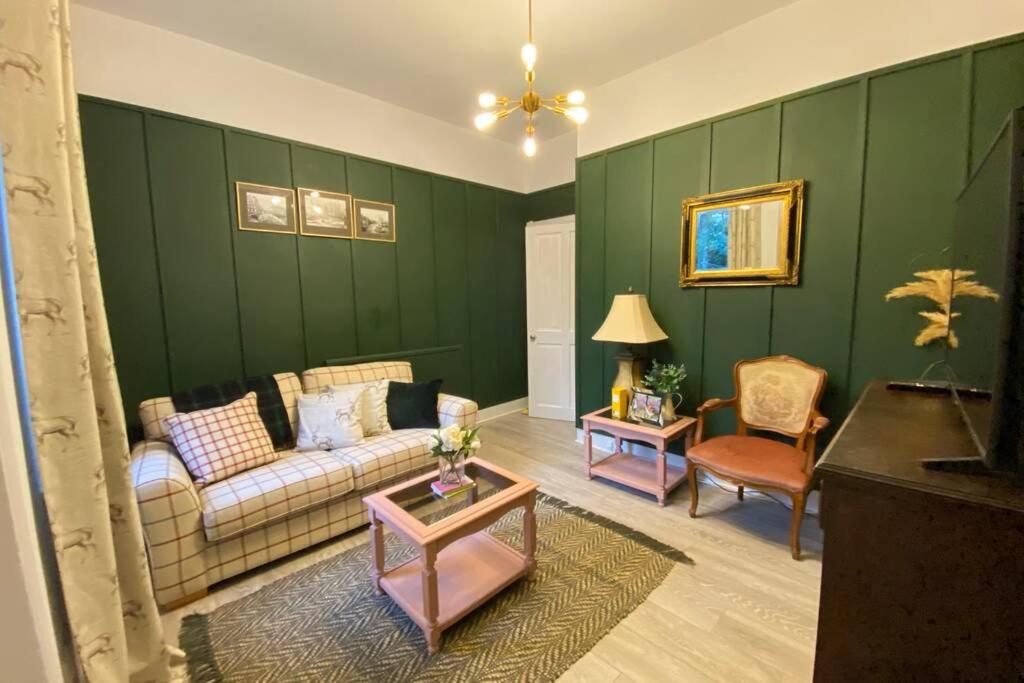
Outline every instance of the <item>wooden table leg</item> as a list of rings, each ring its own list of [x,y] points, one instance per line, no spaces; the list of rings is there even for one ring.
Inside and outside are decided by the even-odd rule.
[[[437,577],[435,568],[436,552],[432,546],[428,546],[421,549],[421,558],[422,568],[421,573],[423,604],[423,613],[427,622],[423,629],[428,649],[428,654],[432,655],[438,652],[440,640],[440,631],[437,626],[438,610],[438,600]]]
[[[372,560],[372,564],[371,575],[375,593],[379,596],[383,594],[380,584],[384,571],[384,549],[383,528],[372,508],[368,508],[368,513],[370,524],[370,544]]]
[[[536,542],[535,493],[531,492],[527,498],[524,511],[523,522],[523,538],[526,572],[527,576],[533,573],[536,566],[535,556]]]
[[[591,473],[592,455],[592,437],[589,423],[585,421],[584,424],[584,446],[585,464],[584,468],[586,477],[589,479],[594,479]]]
[[[622,452],[622,438],[619,436],[614,436],[614,454],[618,454]]]
[[[666,457],[664,444],[659,444],[657,454],[657,484],[659,489],[658,498],[658,504],[664,508],[666,500]]]

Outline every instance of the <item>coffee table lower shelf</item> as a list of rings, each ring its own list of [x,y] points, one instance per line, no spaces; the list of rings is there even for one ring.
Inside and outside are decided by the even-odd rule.
[[[524,556],[484,531],[480,531],[453,542],[438,553],[435,565],[437,580],[438,612],[436,628],[442,631],[528,572]],[[430,627],[424,614],[422,563],[418,557],[385,572],[380,581],[381,588],[422,628]]]
[[[610,480],[659,497],[659,503],[663,503],[663,497],[676,488],[686,479],[686,468],[666,464],[665,485],[663,490],[658,479],[658,467],[656,462],[625,453],[616,453],[590,466],[590,475]]]

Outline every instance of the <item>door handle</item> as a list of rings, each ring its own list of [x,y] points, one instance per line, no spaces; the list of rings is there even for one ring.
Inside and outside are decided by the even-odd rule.
[[[529,340],[531,341],[535,341],[536,339],[536,335],[534,334],[530,334],[529,336]]]

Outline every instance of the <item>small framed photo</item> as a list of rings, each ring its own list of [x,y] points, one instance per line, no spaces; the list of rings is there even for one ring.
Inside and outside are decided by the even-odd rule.
[[[352,219],[352,199],[350,195],[306,188],[298,188],[299,227],[301,235],[349,239],[353,238]]]
[[[395,208],[393,204],[370,201],[356,198],[354,203],[356,239],[396,242]]]
[[[640,388],[633,388],[633,396],[630,405],[630,416],[637,421],[659,426],[663,425],[661,417],[663,397]]]
[[[295,194],[292,189],[236,181],[236,190],[238,221],[238,229],[246,231],[255,231],[296,234]]]

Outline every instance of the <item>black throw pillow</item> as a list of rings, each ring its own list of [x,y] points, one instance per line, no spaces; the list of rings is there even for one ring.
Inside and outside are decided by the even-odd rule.
[[[416,428],[438,428],[439,424],[437,404],[439,391],[442,383],[441,378],[425,382],[415,382],[409,383],[389,381],[386,401],[388,421],[393,430]]]

